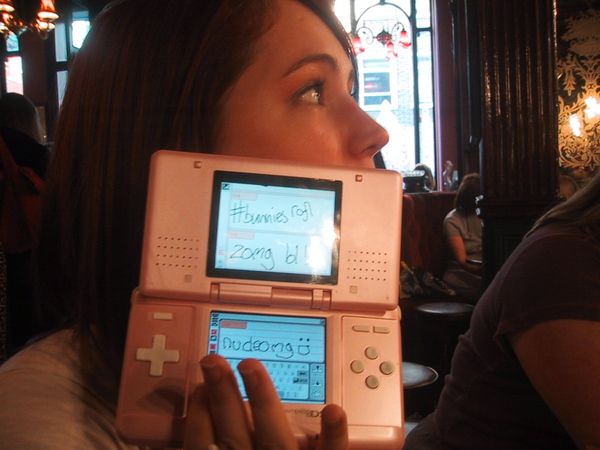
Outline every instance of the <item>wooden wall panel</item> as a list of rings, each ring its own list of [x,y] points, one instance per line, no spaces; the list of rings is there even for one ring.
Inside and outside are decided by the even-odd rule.
[[[482,87],[483,93],[483,116],[484,138],[482,149],[482,172],[485,194],[488,199],[539,198],[550,198],[554,196],[557,172],[557,92],[555,34],[553,22],[554,8],[551,0],[529,0],[525,2],[517,0],[487,1],[479,3]]]
[[[480,157],[483,199],[480,203],[481,216],[484,222],[484,256],[485,278],[488,283],[536,218],[556,200],[556,186],[558,173],[557,152],[557,100],[555,6],[553,0],[474,0],[477,9],[479,41],[468,45],[478,45],[481,82],[482,133]]]

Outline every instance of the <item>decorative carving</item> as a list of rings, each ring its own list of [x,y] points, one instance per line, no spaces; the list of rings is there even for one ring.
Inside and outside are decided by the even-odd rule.
[[[584,178],[591,173],[595,172],[600,165],[600,37],[597,32],[600,28],[600,10],[591,8],[564,20],[565,31],[560,37],[560,45],[567,45],[566,53],[557,62],[559,78],[559,115],[558,120],[559,132],[559,164],[563,172],[569,174],[578,173],[577,178]]]

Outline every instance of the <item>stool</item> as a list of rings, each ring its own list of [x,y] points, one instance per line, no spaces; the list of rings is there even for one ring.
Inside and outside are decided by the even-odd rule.
[[[429,359],[423,360],[437,370],[441,377],[449,373],[451,361],[459,336],[468,330],[474,306],[466,303],[452,302],[436,302],[421,304],[414,309],[421,327],[421,348],[422,356],[428,355]]]
[[[409,421],[416,417],[420,420],[433,410],[434,403],[432,396],[432,389],[426,386],[432,385],[438,378],[438,374],[433,368],[415,363],[403,361],[402,366],[403,383],[404,393],[405,421]]]
[[[454,302],[435,302],[420,304],[414,308],[415,317],[418,328],[416,339],[416,348],[417,354],[414,360],[419,363],[433,368],[438,373],[439,377],[436,381],[419,393],[419,400],[422,404],[421,409],[426,413],[434,410],[444,385],[446,375],[450,372],[451,360],[460,335],[468,330],[474,306],[466,303]]]
[[[433,368],[419,364],[403,361],[402,365],[403,383],[403,389],[410,389],[428,385],[436,381],[438,377],[438,373]]]
[[[405,437],[417,426],[418,426],[419,422],[413,421],[405,421],[404,425]]]

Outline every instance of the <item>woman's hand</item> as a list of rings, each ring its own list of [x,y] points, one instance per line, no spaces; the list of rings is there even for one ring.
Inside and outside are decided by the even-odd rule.
[[[467,259],[467,255],[463,239],[459,236],[451,235],[446,237],[446,241],[451,252],[453,257],[462,268],[474,274],[478,275],[482,275],[482,267],[469,263]]]
[[[271,380],[263,365],[258,360],[250,359],[242,361],[238,367],[247,392],[252,418],[248,417],[233,371],[226,360],[217,354],[204,356],[201,362],[205,382],[197,387],[189,409],[186,427],[184,449],[191,450],[272,448],[281,449],[297,449],[298,445],[289,425],[286,414]],[[337,405],[328,405],[322,410],[321,429],[317,449],[343,450],[347,448],[348,437],[345,412]]]

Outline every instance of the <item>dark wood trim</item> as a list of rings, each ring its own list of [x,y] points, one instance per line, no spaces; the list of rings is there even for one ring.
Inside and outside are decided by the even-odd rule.
[[[457,57],[467,58],[458,64],[467,67],[468,79],[459,80],[460,93],[459,114],[461,118],[460,145],[463,150],[463,168],[474,167],[473,155],[479,156],[483,198],[479,206],[484,225],[484,261],[487,282],[489,282],[535,220],[556,201],[558,170],[558,118],[557,97],[555,4],[554,0],[457,0],[458,9],[459,43],[465,47]],[[481,120],[479,137],[477,118]],[[480,135],[480,146],[474,148]],[[475,82],[479,76],[479,87]]]

